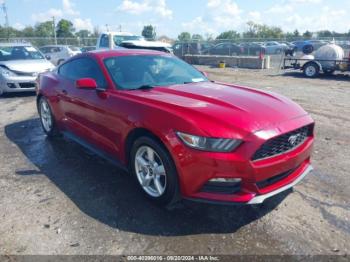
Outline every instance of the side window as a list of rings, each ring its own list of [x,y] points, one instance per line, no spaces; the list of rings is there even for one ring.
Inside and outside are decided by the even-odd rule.
[[[100,42],[100,47],[107,48],[109,47],[109,38],[107,34],[103,34],[101,37]]]
[[[75,81],[82,78],[91,78],[95,80],[99,88],[106,88],[107,86],[106,81],[99,67],[95,61],[90,58],[78,58],[61,66],[59,69],[58,73],[62,76],[73,81]]]
[[[181,44],[176,44],[174,47],[175,50],[179,50],[181,48]]]
[[[48,48],[47,47],[43,47],[39,49],[41,50],[40,51],[45,54],[48,53]]]
[[[224,44],[219,44],[221,45],[217,45],[215,48],[215,49],[220,50],[220,49],[224,49]]]

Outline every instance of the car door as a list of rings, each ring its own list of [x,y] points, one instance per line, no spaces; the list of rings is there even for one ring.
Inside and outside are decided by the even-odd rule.
[[[70,133],[86,142],[98,146],[98,137],[96,133],[99,129],[96,120],[101,113],[99,108],[99,104],[104,98],[99,95],[99,91],[87,89],[78,89],[75,85],[76,80],[83,78],[93,78],[101,89],[106,88],[106,82],[102,73],[97,63],[92,58],[84,57],[75,59],[60,66],[58,70],[58,75],[61,85],[58,91],[60,99],[60,108],[64,115],[65,122],[64,120],[65,129]]]
[[[225,44],[219,44],[213,48],[210,53],[210,54],[215,55],[224,55],[224,54],[228,55],[228,49],[225,50]]]

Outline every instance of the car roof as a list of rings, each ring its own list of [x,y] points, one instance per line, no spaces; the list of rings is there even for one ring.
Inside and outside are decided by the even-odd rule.
[[[137,36],[129,32],[114,32],[108,31],[110,32],[103,32],[99,35],[105,34],[119,36]]]
[[[9,47],[16,46],[16,47],[20,46],[24,46],[28,47],[29,46],[33,46],[29,43],[0,43],[0,46],[5,47]]]
[[[70,45],[46,45],[39,48],[48,47],[67,47]]]
[[[154,50],[138,49],[129,49],[119,48],[121,49],[109,50],[96,50],[78,55],[78,57],[91,56],[95,57],[99,59],[103,59],[111,57],[120,56],[144,55],[160,55],[164,56],[168,55],[169,56],[170,54],[163,52]]]

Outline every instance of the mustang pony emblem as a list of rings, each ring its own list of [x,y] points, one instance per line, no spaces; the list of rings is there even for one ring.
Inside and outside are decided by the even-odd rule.
[[[302,135],[300,134],[295,134],[297,135],[293,135],[289,137],[288,142],[293,146],[295,146],[298,140],[298,138]]]

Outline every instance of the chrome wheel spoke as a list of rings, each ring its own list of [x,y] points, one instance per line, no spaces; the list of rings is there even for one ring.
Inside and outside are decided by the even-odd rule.
[[[137,163],[141,166],[145,167],[149,164],[148,163],[142,156],[138,156],[136,159]]]
[[[164,166],[162,164],[161,166],[157,166],[155,169],[155,173],[160,176],[164,176],[166,175]]]
[[[153,179],[155,187],[157,191],[160,195],[164,192],[164,189],[162,185],[161,186],[161,182],[159,178],[156,177]]]
[[[151,181],[152,181],[152,177],[151,176],[147,174],[147,175],[143,177],[142,186],[147,187],[149,186]]]
[[[50,132],[52,127],[52,119],[51,112],[49,106],[45,100],[41,102],[40,110],[41,120],[44,128],[46,132]]]
[[[148,161],[152,163],[153,161],[154,163],[154,156],[155,152],[149,147],[147,147],[147,153]]]

